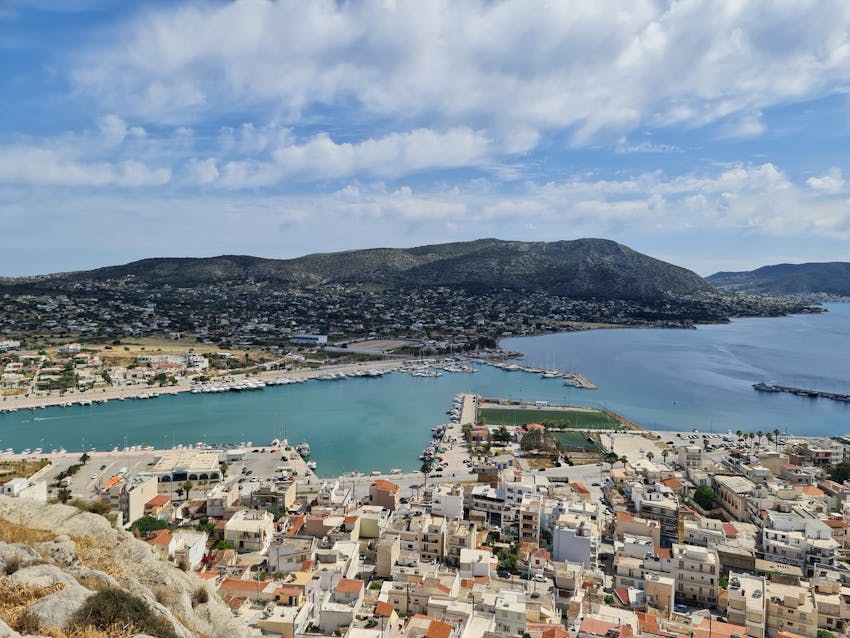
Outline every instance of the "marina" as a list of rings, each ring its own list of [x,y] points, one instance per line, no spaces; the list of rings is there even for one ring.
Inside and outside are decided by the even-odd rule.
[[[444,365],[464,364],[477,369],[478,373],[419,377],[402,371],[399,361],[298,372],[271,372],[251,378],[266,382],[261,390],[174,394],[173,388],[127,389],[134,395],[158,397],[156,401],[93,394],[77,395],[77,399],[92,399],[92,405],[54,406],[0,414],[0,450],[110,450],[136,446],[167,447],[273,439],[280,423],[286,422],[290,441],[308,441],[320,476],[392,470],[416,471],[421,464],[420,454],[431,444],[434,427],[456,424],[460,415],[452,397],[467,392],[510,400],[601,408],[622,416],[645,429],[689,430],[697,426],[708,431],[751,430],[778,427],[791,433],[845,434],[850,426],[850,403],[839,401],[812,401],[794,394],[754,392],[752,378],[778,379],[791,388],[850,386],[850,364],[842,354],[850,347],[850,305],[830,304],[830,313],[773,319],[743,319],[727,325],[702,326],[697,330],[603,330],[503,340],[503,348],[525,352],[524,358],[496,367],[491,360],[446,360]],[[565,385],[540,371],[553,351],[561,361],[570,360],[600,387],[592,392]],[[363,374],[348,376],[349,370],[385,369],[379,379]],[[307,379],[344,371],[347,375],[332,382]],[[787,360],[796,360],[795,377],[785,380]],[[304,383],[268,383],[282,377],[305,379]]]

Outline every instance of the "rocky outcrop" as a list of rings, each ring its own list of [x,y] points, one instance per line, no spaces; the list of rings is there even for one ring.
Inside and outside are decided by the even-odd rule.
[[[42,626],[63,629],[73,615],[93,592],[117,587],[143,599],[156,614],[165,619],[178,636],[189,638],[196,636],[228,637],[250,636],[250,628],[233,617],[226,605],[210,590],[207,603],[193,605],[193,596],[200,587],[209,587],[194,574],[186,573],[158,558],[147,544],[136,539],[129,532],[114,529],[105,517],[81,511],[75,507],[17,499],[0,496],[0,527],[6,527],[0,537],[0,575],[14,585],[46,593],[38,599],[25,605],[28,613],[37,617]],[[0,626],[0,636],[18,636],[3,622]]]

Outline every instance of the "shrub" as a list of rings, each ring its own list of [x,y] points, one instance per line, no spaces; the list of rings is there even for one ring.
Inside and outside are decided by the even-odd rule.
[[[200,586],[193,592],[192,599],[192,604],[193,608],[201,604],[207,603],[209,600],[209,592],[205,586]]]
[[[161,617],[156,616],[144,600],[121,589],[107,589],[90,596],[73,616],[71,624],[77,628],[93,627],[107,632],[116,627],[132,627],[135,632],[148,634],[160,638],[178,638],[171,626]]]
[[[138,531],[140,535],[144,535],[150,532],[167,528],[168,526],[167,522],[148,515],[146,515],[138,519],[131,524],[131,529]]]
[[[16,555],[11,555],[6,561],[4,570],[5,570],[6,575],[12,575],[20,569],[20,558]]]
[[[15,623],[15,630],[23,635],[34,635],[40,633],[40,619],[35,613],[25,608],[19,615]]]

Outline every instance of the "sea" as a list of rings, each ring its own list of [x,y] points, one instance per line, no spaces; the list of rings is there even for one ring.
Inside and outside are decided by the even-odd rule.
[[[850,404],[791,395],[756,392],[751,385],[759,381],[850,394],[850,304],[826,304],[828,312],[777,318],[743,318],[724,324],[699,326],[696,330],[654,329],[610,329],[503,339],[503,348],[524,353],[524,362],[535,366],[583,372],[599,387],[596,391],[565,387],[560,380],[480,365],[476,374],[448,373],[436,378],[416,377],[397,372],[378,378],[356,378],[269,387],[261,391],[213,394],[183,394],[147,400],[112,401],[102,405],[43,408],[0,415],[0,450],[33,448],[104,451],[134,445],[150,445],[160,449],[180,445],[251,442],[254,446],[267,445],[273,438],[287,437],[291,443],[309,441],[319,476],[335,476],[354,471],[415,470],[421,465],[418,456],[429,441],[432,427],[445,422],[454,395],[463,391],[510,399],[607,408],[648,429],[714,431],[779,431],[811,435],[850,434]]]

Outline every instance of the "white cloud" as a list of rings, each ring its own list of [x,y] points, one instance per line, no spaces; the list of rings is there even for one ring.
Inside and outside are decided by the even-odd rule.
[[[315,115],[314,106],[329,106],[371,117],[430,122],[432,128],[467,126],[509,137],[513,128],[524,127],[534,137],[542,130],[572,130],[574,143],[616,139],[640,126],[697,126],[720,121],[728,122],[728,134],[753,136],[765,130],[759,112],[770,106],[844,91],[850,79],[850,4],[842,1],[768,4],[756,1],[717,4],[706,0],[669,3],[640,0],[623,4],[612,20],[612,8],[591,0],[536,5],[532,11],[523,0],[452,2],[319,2],[293,3],[244,0],[220,4],[187,5],[150,11],[113,34],[111,44],[91,50],[75,60],[72,77],[75,87],[112,111],[150,121],[188,120],[238,108],[269,110],[292,122]]]
[[[837,194],[843,192],[846,187],[846,183],[843,178],[841,170],[833,166],[827,173],[822,176],[809,178],[806,183],[812,190],[830,194]]]
[[[220,185],[229,188],[269,186],[287,178],[332,179],[364,174],[382,177],[394,177],[430,169],[465,167],[484,164],[496,150],[484,134],[467,128],[456,128],[441,132],[425,129],[418,129],[374,139],[370,138],[356,143],[337,143],[323,132],[300,144],[290,137],[285,138],[281,145],[271,150],[269,159],[260,161],[253,159],[237,160],[226,163],[223,167]]]
[[[78,160],[61,150],[23,146],[0,147],[0,182],[46,186],[85,187],[104,187],[108,186],[129,187],[160,186],[169,182],[171,177],[171,171],[167,168],[153,168],[134,160],[127,160],[112,162],[87,162]]]

